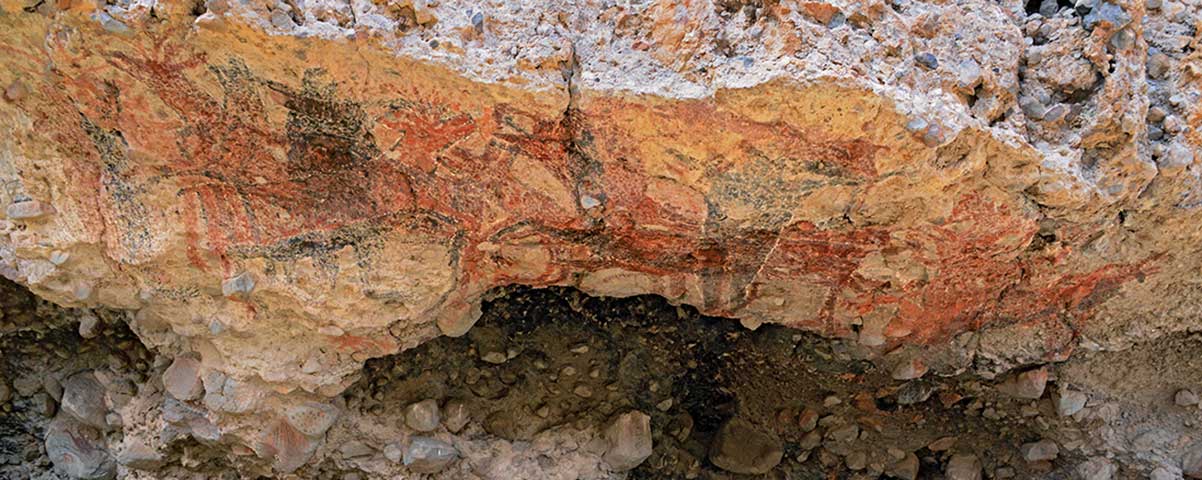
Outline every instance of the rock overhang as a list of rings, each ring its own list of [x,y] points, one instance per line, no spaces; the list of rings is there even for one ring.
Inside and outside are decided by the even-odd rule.
[[[549,32],[512,10],[507,30],[448,21],[393,34],[396,23],[297,31],[243,5],[193,18],[170,3],[141,2],[125,12],[69,11],[42,16],[6,6],[0,84],[19,87],[0,107],[11,134],[2,141],[8,203],[50,205],[35,215],[8,215],[8,240],[2,251],[7,275],[60,304],[137,310],[132,326],[147,343],[165,351],[198,352],[208,370],[240,379],[254,393],[334,396],[355,380],[363,361],[470,329],[489,290],[506,285],[572,285],[599,296],[654,294],[747,324],[777,323],[855,340],[870,351],[941,342],[963,332],[1011,325],[1036,339],[1025,354],[1054,359],[1066,356],[1100,310],[1123,318],[1137,315],[1123,292],[1146,296],[1148,276],[1163,284],[1191,266],[1165,261],[1170,235],[1195,248],[1188,225],[1195,212],[1147,205],[1146,195],[1175,196],[1196,187],[1191,161],[1157,162],[1122,108],[1149,108],[1132,90],[1133,53],[1115,52],[1121,67],[1099,92],[1083,138],[1053,140],[1002,115],[1017,103],[1018,75],[1005,57],[1023,33],[1004,22],[984,28],[977,22],[1009,18],[1000,6],[970,21],[1002,46],[996,52],[962,49],[941,29],[923,30],[930,50],[959,61],[929,71],[896,51],[879,64],[846,66],[856,50],[840,27],[796,23],[799,11],[776,12],[782,25],[764,43],[748,36],[727,46],[744,55],[717,55],[700,48],[736,26],[703,10],[697,23],[660,22],[648,31],[580,27],[594,6],[561,9],[570,17]],[[859,46],[872,54],[895,50],[900,24],[879,12],[848,22],[881,25],[882,38]],[[671,15],[658,11],[598,18],[601,27]],[[422,29],[463,38],[438,47]],[[806,55],[780,55],[787,44]],[[524,34],[530,48],[514,54]],[[1179,141],[1169,151],[1195,151]]]
[[[11,42],[10,68],[33,94],[9,105],[37,134],[24,148],[49,147],[40,154],[14,157],[25,196],[56,205],[55,216],[27,221],[13,243],[18,275],[58,302],[138,307],[148,329],[168,330],[204,345],[224,363],[232,361],[272,381],[293,378],[305,361],[297,344],[327,345],[354,364],[434,336],[433,317],[443,333],[461,334],[470,325],[484,291],[508,284],[577,285],[593,293],[615,295],[654,293],[753,325],[770,321],[845,336],[863,336],[870,345],[939,339],[994,320],[1028,321],[1144,272],[1144,258],[1065,269],[1074,259],[1069,251],[1029,253],[1043,218],[1039,188],[1080,182],[1043,167],[1040,153],[1008,131],[982,125],[941,89],[923,96],[847,72],[801,73],[792,57],[757,74],[730,73],[704,96],[639,93],[584,80],[597,65],[578,56],[544,74],[545,83],[483,83],[435,58],[403,58],[373,38],[299,38],[255,25],[252,18],[222,20],[211,12],[192,22],[147,21],[147,36],[105,30],[103,23],[14,19],[54,31],[45,44]],[[221,295],[221,282],[237,276],[253,277],[254,290],[243,297]],[[105,252],[101,263],[80,254],[58,266],[49,257],[80,249]],[[28,56],[45,54],[55,68],[39,72]],[[248,341],[265,354],[239,355]],[[43,171],[48,152],[62,162]]]

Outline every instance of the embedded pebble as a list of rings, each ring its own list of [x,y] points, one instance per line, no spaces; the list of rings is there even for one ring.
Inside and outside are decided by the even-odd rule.
[[[903,480],[916,480],[918,476],[920,466],[920,462],[916,454],[912,452],[904,452],[901,458],[888,467],[885,472],[888,475]]]
[[[479,326],[468,331],[468,335],[480,359],[485,362],[496,365],[505,363],[509,358],[506,346],[506,340],[501,330],[494,326]]]
[[[78,332],[81,337],[85,339],[95,338],[99,332],[98,329],[100,323],[99,319],[93,312],[87,311],[80,315],[79,320]]]
[[[1202,479],[1202,443],[1196,443],[1187,448],[1181,459],[1181,466],[1183,474],[1186,478],[1198,479]]]
[[[450,444],[444,441],[427,437],[412,437],[408,445],[404,450],[402,462],[409,470],[418,473],[432,474],[442,470],[458,458],[458,451]]]
[[[729,420],[721,427],[711,443],[708,456],[712,464],[729,472],[741,474],[763,474],[772,470],[782,460],[783,452],[780,440],[773,434],[760,429],[746,421],[736,417]]]
[[[1150,53],[1147,62],[1147,69],[1148,75],[1155,79],[1164,79],[1169,71],[1171,64],[1171,59],[1165,54],[1161,52]]]
[[[385,446],[382,452],[385,458],[391,462],[399,464],[403,461],[404,449],[399,443],[394,442],[386,445]]]
[[[319,437],[332,427],[340,416],[340,409],[334,405],[314,401],[310,401],[290,406],[285,410],[285,416],[289,424],[298,431],[305,435],[312,437]]]
[[[847,443],[855,440],[859,437],[860,430],[857,424],[849,424],[829,430],[826,435],[827,438],[835,442]]]
[[[1020,449],[1021,454],[1026,461],[1031,462],[1048,461],[1053,460],[1059,456],[1059,446],[1053,441],[1048,439],[1044,439],[1039,441],[1023,444]]]
[[[46,392],[38,392],[31,397],[32,402],[32,411],[40,416],[48,418],[55,416],[58,408],[56,401]]]
[[[190,356],[182,355],[176,357],[162,375],[162,382],[168,394],[179,400],[188,401],[200,398],[204,392],[204,387],[200,373],[201,364],[199,360]]]
[[[939,64],[938,59],[932,54],[928,52],[924,52],[914,56],[914,58],[917,64],[929,70],[937,68]]]
[[[1067,389],[1061,389],[1054,398],[1057,414],[1062,417],[1066,417],[1074,415],[1085,407],[1087,400],[1087,395],[1081,392]]]
[[[799,428],[804,432],[810,432],[816,428],[819,417],[818,413],[814,409],[807,408],[799,415]]]
[[[11,219],[18,220],[31,220],[47,216],[55,213],[55,209],[50,205],[46,203],[34,200],[27,200],[10,204],[6,209],[6,216]]]
[[[127,437],[127,442],[117,453],[115,459],[117,463],[126,467],[141,470],[153,470],[162,466],[164,458],[163,455],[147,444],[143,441],[139,441],[131,437]]]
[[[1048,377],[1048,372],[1046,368],[1043,367],[1023,372],[1010,378],[998,386],[998,390],[1003,393],[1010,396],[1023,399],[1038,399],[1042,396],[1045,389]]]
[[[936,147],[942,144],[946,139],[946,135],[942,127],[938,124],[931,124],[925,131],[922,137],[924,144],[929,147]]]
[[[1174,399],[1177,406],[1195,406],[1199,404],[1199,397],[1191,390],[1187,389],[1183,389],[1176,392]]]
[[[620,472],[634,469],[653,453],[652,435],[649,416],[639,411],[632,411],[619,415],[614,418],[606,429],[604,434],[608,446],[602,458],[609,466],[611,470]]]
[[[48,376],[43,378],[42,386],[43,390],[47,393],[57,402],[61,402],[64,390],[60,382],[52,376]]]
[[[1131,16],[1119,5],[1106,0],[1101,0],[1096,3],[1090,11],[1083,19],[1082,25],[1087,29],[1091,30],[1102,24],[1106,24],[1114,32],[1124,27],[1131,22]]]
[[[1019,105],[1025,115],[1034,120],[1042,120],[1044,117],[1047,110],[1039,101],[1039,100],[1032,97],[1024,97],[1019,100]]]
[[[921,118],[914,118],[910,120],[905,124],[905,129],[912,133],[917,133],[925,131],[928,125],[927,121]]]
[[[854,471],[863,470],[867,465],[867,455],[862,451],[856,450],[856,451],[849,452],[845,458],[845,464],[848,469]]]
[[[900,405],[910,405],[922,403],[928,400],[935,390],[933,385],[921,380],[915,380],[904,384],[897,392],[897,403]]]
[[[921,377],[925,375],[928,369],[924,362],[917,358],[912,358],[900,363],[892,370],[891,375],[894,380],[913,380]]]
[[[15,102],[24,98],[28,95],[29,91],[25,84],[19,80],[15,80],[6,87],[3,95],[6,100]]]
[[[222,282],[222,292],[225,297],[231,297],[235,298],[248,296],[254,290],[256,283],[253,276],[248,272],[243,272],[227,279]]]
[[[468,424],[471,418],[466,403],[459,400],[449,400],[443,408],[442,417],[442,423],[451,433],[458,433]]]
[[[968,59],[960,62],[957,66],[957,86],[966,91],[970,91],[980,84],[982,75],[981,69],[979,63],[972,59]]]
[[[977,456],[970,454],[954,454],[949,461],[944,471],[947,480],[980,480],[982,476],[982,464]]]
[[[1056,0],[1043,0],[1039,5],[1038,13],[1044,17],[1050,18],[1054,16],[1058,13],[1059,9],[1059,2]]]
[[[339,447],[339,452],[346,458],[354,458],[372,455],[375,451],[371,446],[363,442],[356,440],[352,440]]]
[[[1077,466],[1076,471],[1082,480],[1111,480],[1117,470],[1113,463],[1103,457],[1095,457],[1087,460]]]
[[[437,429],[440,424],[440,413],[437,401],[430,399],[410,404],[405,411],[405,424],[410,428],[419,432],[428,432]]]

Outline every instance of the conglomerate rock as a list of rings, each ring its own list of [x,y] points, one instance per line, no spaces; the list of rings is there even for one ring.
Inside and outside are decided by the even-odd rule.
[[[1193,0],[1044,2],[830,0],[586,2],[417,0],[199,1],[0,0],[0,204],[0,273],[63,307],[127,310],[130,326],[147,346],[179,362],[170,372],[174,425],[208,441],[239,444],[287,471],[299,468],[322,444],[326,429],[295,424],[296,407],[337,420],[337,406],[321,407],[359,379],[365,361],[470,330],[489,291],[506,285],[571,286],[604,297],[655,294],[710,315],[736,318],[749,328],[779,324],[851,341],[864,357],[886,354],[903,379],[963,372],[970,351],[978,373],[991,378],[1016,365],[1066,360],[1075,349],[1111,350],[1201,327],[1196,271],[1201,267],[1199,145],[1202,12]],[[511,352],[483,352],[500,365]]]

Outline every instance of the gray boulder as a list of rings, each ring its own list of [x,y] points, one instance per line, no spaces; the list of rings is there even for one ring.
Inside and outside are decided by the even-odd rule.
[[[107,430],[109,426],[106,420],[108,409],[105,403],[105,390],[103,386],[96,378],[92,371],[85,371],[73,375],[63,382],[62,409],[83,423],[102,430]]]
[[[47,454],[56,469],[71,478],[85,480],[106,480],[116,478],[116,463],[106,448],[103,436],[98,430],[81,422],[69,415],[60,414],[48,425],[44,441]]]

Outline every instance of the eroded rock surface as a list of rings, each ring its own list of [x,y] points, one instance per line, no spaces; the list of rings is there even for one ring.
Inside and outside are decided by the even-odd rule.
[[[942,399],[939,379],[972,373],[1014,401],[1040,403],[1055,395],[1060,419],[1083,420],[1083,386],[1059,381],[1055,365],[1081,355],[1157,345],[1198,329],[1199,209],[1199,5],[1191,1],[986,2],[834,1],[479,2],[375,0],[123,2],[0,0],[0,273],[70,312],[79,336],[106,341],[100,325],[123,322],[154,355],[153,374],[85,404],[72,392],[110,390],[117,379],[95,364],[54,377],[60,386],[12,385],[46,416],[69,415],[110,436],[158,435],[157,443],[106,443],[133,463],[160,465],[159,452],[181,441],[201,445],[186,464],[230,450],[246,468],[282,475],[322,463],[344,417],[347,389],[366,380],[365,362],[470,332],[491,292],[510,285],[567,286],[610,298],[652,294],[752,328],[780,325],[835,339],[852,359],[873,360],[899,386],[889,402],[904,409]],[[400,469],[420,450],[431,472],[462,474],[452,459],[480,458],[482,447],[456,443],[475,421],[507,444],[490,447],[495,458],[527,458],[512,442],[595,438],[604,428],[600,416],[578,425],[548,424],[538,408],[492,412],[483,420],[435,392],[405,396],[420,436],[393,436],[348,452],[381,452]],[[489,369],[506,369],[523,355],[501,324],[468,333],[471,355]],[[1132,460],[1181,472],[1186,438],[1141,435]],[[882,460],[837,442],[826,450],[853,471],[909,472],[910,447]],[[603,443],[557,459],[566,473],[595,472]],[[536,464],[516,461],[470,468],[484,479],[532,475]],[[472,396],[499,399],[513,385],[502,377],[472,383]],[[564,390],[582,401],[608,400],[608,385],[595,383]],[[865,432],[863,424],[813,419],[823,432]],[[146,399],[133,423],[118,411],[129,398]],[[596,365],[566,365],[557,377],[587,377]],[[637,409],[671,412],[678,399],[665,398]],[[1111,464],[1093,458],[1081,471],[1104,476]],[[699,462],[708,445],[681,448]],[[168,393],[142,397],[134,383]]]

